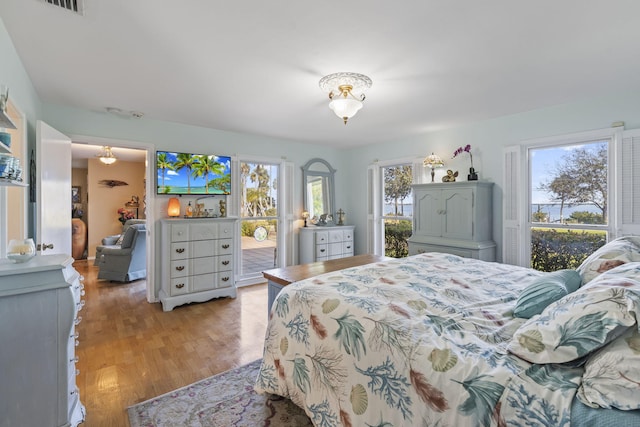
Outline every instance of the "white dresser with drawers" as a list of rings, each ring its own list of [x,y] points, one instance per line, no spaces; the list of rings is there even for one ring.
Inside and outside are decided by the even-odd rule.
[[[354,232],[355,226],[308,226],[299,229],[299,263],[302,264],[319,261],[324,261],[353,256],[354,254]]]
[[[77,374],[75,349],[79,339],[74,327],[81,321],[79,313],[85,303],[81,298],[84,293],[82,278],[72,266],[73,258],[67,255],[39,255],[24,263],[15,265],[5,258],[0,261],[0,352],[0,426],[76,426],[85,420],[85,409],[81,402],[76,381]]]
[[[162,219],[161,256],[162,268],[160,298],[164,311],[170,311],[176,306],[192,302],[201,302],[220,297],[237,297],[234,276],[234,248],[238,245],[234,236],[235,219],[198,218],[196,219]]]

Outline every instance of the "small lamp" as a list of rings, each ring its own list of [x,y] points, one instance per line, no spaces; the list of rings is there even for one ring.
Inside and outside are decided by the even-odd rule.
[[[304,227],[307,227],[307,220],[309,217],[309,212],[307,211],[303,211],[302,213],[302,217],[304,221]]]
[[[180,215],[180,204],[178,198],[173,197],[169,199],[167,211],[169,217],[179,217]]]
[[[436,155],[432,152],[432,154],[426,157],[423,162],[424,166],[430,167],[431,168],[431,172],[432,184],[434,181],[434,176],[435,174],[434,169],[436,168],[440,168],[444,166],[444,163],[440,157]]]

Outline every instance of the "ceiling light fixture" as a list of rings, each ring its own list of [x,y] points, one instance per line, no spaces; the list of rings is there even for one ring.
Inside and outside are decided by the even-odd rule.
[[[109,146],[103,146],[101,151],[96,157],[103,163],[107,165],[111,165],[117,161],[117,159],[114,154],[113,155],[112,148]]]
[[[144,113],[139,111],[125,111],[119,108],[115,107],[106,107],[105,109],[107,113],[111,114],[117,117],[124,118],[128,119],[129,118],[141,119],[144,115]]]
[[[352,118],[362,107],[365,99],[364,91],[372,86],[372,80],[367,76],[362,74],[349,72],[340,72],[324,76],[319,82],[320,88],[327,93],[331,101],[329,105],[330,109],[347,124],[348,119]]]

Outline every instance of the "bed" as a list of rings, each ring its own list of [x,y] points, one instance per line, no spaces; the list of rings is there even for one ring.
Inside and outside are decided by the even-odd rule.
[[[636,320],[640,310],[640,238],[626,237],[612,241],[586,259],[577,271],[545,273],[526,268],[469,259],[442,253],[427,253],[391,261],[364,265],[318,276],[286,286],[274,301],[265,338],[263,361],[254,390],[285,397],[304,409],[315,426],[565,426],[610,425],[618,427],[640,425],[640,337]]]

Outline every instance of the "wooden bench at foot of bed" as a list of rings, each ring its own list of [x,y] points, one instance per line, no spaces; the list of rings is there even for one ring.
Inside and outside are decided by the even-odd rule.
[[[263,276],[268,280],[268,309],[269,311],[275,298],[282,288],[294,282],[298,281],[330,272],[381,261],[385,261],[394,259],[384,256],[369,254],[355,256],[291,266],[263,271]]]

